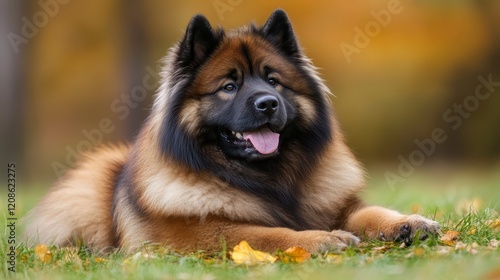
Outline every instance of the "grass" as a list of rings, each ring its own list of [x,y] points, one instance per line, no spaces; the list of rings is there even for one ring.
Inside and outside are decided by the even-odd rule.
[[[446,175],[441,172],[427,172],[413,176],[399,186],[389,188],[382,176],[370,178],[369,186],[363,195],[369,203],[382,205],[408,213],[418,213],[438,220],[442,226],[442,235],[420,242],[416,242],[409,247],[402,247],[398,243],[376,241],[364,242],[359,247],[352,247],[342,252],[331,252],[314,256],[303,264],[278,262],[272,264],[262,264],[248,267],[235,264],[225,252],[209,256],[201,252],[185,255],[165,248],[145,248],[134,256],[117,253],[102,255],[92,253],[84,247],[62,248],[49,247],[50,257],[43,261],[33,248],[27,248],[21,244],[17,249],[16,274],[7,271],[5,253],[0,256],[1,267],[0,278],[35,279],[261,279],[329,279],[333,278],[376,279],[457,279],[500,279],[500,218],[498,213],[500,197],[500,173],[496,172],[459,172]],[[43,192],[19,191],[17,197],[19,204],[18,215],[22,216],[33,206]],[[450,231],[459,232],[457,239],[446,241],[443,235]],[[5,236],[0,243],[2,252],[7,252]],[[5,233],[5,224],[0,227]],[[376,171],[371,174],[384,174]]]

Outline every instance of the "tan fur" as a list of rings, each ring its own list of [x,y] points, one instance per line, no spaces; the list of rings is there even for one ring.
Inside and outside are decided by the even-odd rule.
[[[364,172],[346,145],[333,113],[323,121],[330,122],[335,134],[319,158],[311,175],[301,181],[300,216],[310,224],[308,230],[298,231],[273,225],[280,224],[263,199],[251,194],[206,171],[196,172],[161,154],[159,140],[165,118],[174,93],[184,85],[171,80],[177,71],[173,65],[179,45],[175,45],[168,54],[162,74],[163,79],[150,117],[142,128],[135,143],[130,147],[125,146],[101,148],[84,158],[78,167],[65,175],[30,213],[25,235],[31,244],[40,242],[67,246],[80,239],[92,248],[105,250],[116,246],[132,252],[146,242],[160,244],[186,251],[203,250],[220,251],[222,239],[231,247],[244,239],[258,249],[269,251],[299,246],[313,252],[342,248],[359,241],[358,237],[408,241],[420,231],[435,233],[439,227],[437,223],[417,215],[406,216],[394,211],[374,206],[365,206],[358,196],[364,185]],[[189,94],[203,95],[216,92],[220,100],[230,100],[232,96],[218,91],[228,79],[222,75],[239,64],[249,68],[240,51],[242,43],[250,47],[253,68],[263,72],[262,65],[274,65],[276,78],[295,92],[304,93],[295,97],[298,113],[306,124],[314,123],[316,115],[314,104],[306,97],[310,89],[290,62],[274,55],[274,49],[263,39],[248,34],[245,28],[228,34],[212,57],[202,66]],[[190,135],[194,135],[199,131],[202,118],[214,110],[211,104],[201,98],[194,98],[183,105],[178,121]],[[314,67],[306,57],[301,55],[302,67],[319,86],[323,103],[329,103],[330,92],[318,76]],[[302,154],[290,154],[286,165],[295,170],[308,163]],[[120,174],[133,174],[129,183],[133,188],[116,187]],[[217,155],[221,152],[215,147],[207,148],[206,153]],[[238,69],[238,80],[249,69]],[[275,88],[280,94],[285,90],[281,85]],[[226,163],[227,159],[218,157],[220,161]],[[232,168],[240,168],[235,164]]]
[[[31,211],[27,227],[24,233],[29,245],[40,243],[66,245],[72,244],[76,241],[82,239],[90,246],[102,249],[112,246],[111,219],[111,206],[114,183],[116,179],[116,173],[124,164],[128,154],[129,148],[125,146],[117,146],[99,149],[92,154],[85,156],[77,168],[70,171],[57,183],[35,208]]]

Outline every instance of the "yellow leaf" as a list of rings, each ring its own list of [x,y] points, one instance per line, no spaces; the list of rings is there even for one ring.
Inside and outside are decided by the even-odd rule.
[[[38,257],[43,263],[47,263],[51,261],[52,257],[52,253],[48,250],[48,247],[44,244],[39,244],[41,245],[37,245],[35,249],[35,252]]]
[[[233,248],[233,252],[231,254],[231,259],[237,264],[254,265],[264,263],[274,263],[277,258],[267,253],[252,249],[249,244],[245,241],[241,241],[240,243]]]
[[[108,260],[104,258],[102,258],[96,257],[95,260],[95,262],[100,263],[107,263]]]
[[[421,247],[417,247],[419,248],[415,248],[413,251],[414,255],[416,256],[420,256],[424,254],[425,252],[425,250]]]
[[[454,246],[455,241],[458,239],[459,232],[450,230],[451,231],[447,231],[440,239],[440,242],[449,246]]]
[[[472,228],[466,233],[469,235],[473,235],[477,232],[477,228],[474,226],[470,227]]]
[[[29,255],[27,254],[25,254],[21,256],[21,261],[24,263],[26,263],[28,259]]]
[[[330,254],[329,253],[326,257],[326,261],[330,263],[339,264],[341,264],[343,262],[343,258],[342,255]]]
[[[487,220],[485,224],[491,229],[493,229],[500,228],[500,219],[495,219],[497,220]]]
[[[304,249],[300,247],[292,247],[287,249],[284,253],[283,257],[281,259],[282,262],[287,263],[302,263],[310,259],[311,255],[309,252]]]

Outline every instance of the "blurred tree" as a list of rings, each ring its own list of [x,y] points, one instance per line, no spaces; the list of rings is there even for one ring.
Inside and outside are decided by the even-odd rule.
[[[439,156],[454,160],[477,159],[497,159],[500,152],[500,130],[497,128],[500,123],[500,116],[497,109],[500,104],[500,99],[497,94],[492,93],[488,99],[480,102],[477,110],[470,112],[466,112],[469,117],[463,118],[462,123],[457,129],[449,129],[447,133],[448,137],[447,143],[440,149]],[[492,0],[485,0],[483,1],[474,1],[475,5],[473,6],[481,15],[490,38],[490,44],[489,49],[477,63],[473,67],[469,66],[456,69],[452,77],[449,87],[448,101],[443,103],[445,107],[441,112],[448,110],[455,104],[461,105],[468,96],[473,96],[479,84],[478,76],[481,76],[487,80],[490,75],[493,81],[500,82],[500,5],[498,1]],[[443,120],[443,115],[437,115],[435,123],[440,124]],[[482,91],[488,90],[483,88]],[[459,112],[454,115],[458,116]]]
[[[146,57],[148,52],[147,41],[145,37],[146,32],[146,28],[144,24],[146,15],[144,9],[142,1],[125,1],[123,5],[123,25],[126,32],[126,47],[126,77],[127,84],[125,88],[128,100],[139,100],[135,105],[130,107],[130,111],[125,123],[125,132],[127,140],[132,140],[136,134],[146,116],[147,110],[143,109],[148,107],[145,102],[147,98],[142,98],[143,91],[147,91],[143,84],[143,80],[145,75],[146,61]]]
[[[24,115],[22,110],[24,98],[24,92],[21,80],[22,76],[24,61],[24,47],[16,52],[7,38],[8,33],[22,34],[20,21],[21,15],[28,8],[27,1],[0,1],[0,35],[2,39],[0,42],[0,111],[1,116],[0,121],[1,145],[0,156],[2,167],[5,167],[4,162],[15,161],[19,164],[22,157],[21,153],[23,145],[23,119]],[[3,171],[1,177],[6,176]]]

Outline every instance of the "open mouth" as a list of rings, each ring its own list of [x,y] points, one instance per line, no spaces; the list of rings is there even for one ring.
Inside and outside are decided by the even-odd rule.
[[[269,127],[265,126],[261,128],[256,130],[243,132],[239,132],[230,130],[221,130],[220,134],[223,140],[233,148],[244,150],[245,153],[250,154],[257,153],[261,155],[272,155],[278,152],[279,140],[280,134],[273,132]]]

